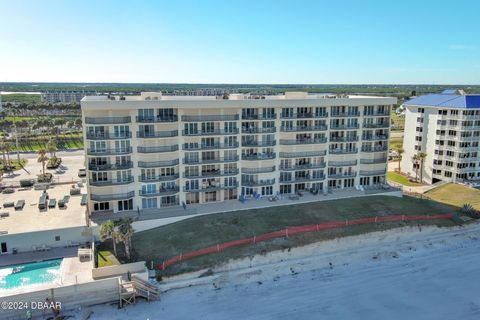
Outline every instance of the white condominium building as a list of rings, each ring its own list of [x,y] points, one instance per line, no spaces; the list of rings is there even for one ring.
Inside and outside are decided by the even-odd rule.
[[[418,97],[405,102],[406,112],[404,142],[404,153],[401,164],[402,171],[412,176],[420,175],[421,165],[419,161],[413,159],[414,155],[421,153],[426,153],[422,175],[425,183],[434,183],[440,181],[465,182],[480,180],[480,95],[466,95],[460,90],[446,90],[439,94],[430,94]]]
[[[301,192],[321,193],[323,189],[334,192],[338,188],[350,188],[385,183],[391,106],[396,103],[396,98],[324,95],[293,92],[283,95],[254,97],[249,95],[233,94],[223,97],[209,97],[163,96],[159,93],[144,92],[139,96],[116,97],[88,96],[81,100],[88,179],[89,209],[91,214],[125,211],[158,212],[167,207],[196,204]]]
[[[81,101],[85,96],[95,94],[94,92],[88,91],[48,91],[41,94],[41,101],[51,103],[77,103]]]

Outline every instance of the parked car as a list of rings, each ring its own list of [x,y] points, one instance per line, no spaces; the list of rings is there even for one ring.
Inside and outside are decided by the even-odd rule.
[[[85,177],[86,177],[86,169],[79,169],[78,174],[78,175],[80,178]]]

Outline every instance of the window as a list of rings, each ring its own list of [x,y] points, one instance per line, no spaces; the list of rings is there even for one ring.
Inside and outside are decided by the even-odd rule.
[[[118,201],[118,211],[134,210],[133,209],[133,199],[128,199],[130,200],[124,200]]]
[[[97,203],[94,203],[94,211],[108,211],[109,209],[109,202],[101,202]]]
[[[157,208],[157,198],[142,198],[142,206],[144,209],[153,208]]]
[[[56,235],[58,236],[55,236],[55,241],[60,241],[61,237],[60,239],[60,236]]]

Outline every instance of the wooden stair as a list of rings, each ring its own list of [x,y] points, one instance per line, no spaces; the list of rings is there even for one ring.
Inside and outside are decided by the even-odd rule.
[[[148,301],[152,300],[159,299],[160,295],[159,289],[154,285],[142,279],[132,275],[131,281],[123,281],[119,280],[119,285],[120,307],[128,304],[132,304],[136,303],[136,297],[142,297]]]

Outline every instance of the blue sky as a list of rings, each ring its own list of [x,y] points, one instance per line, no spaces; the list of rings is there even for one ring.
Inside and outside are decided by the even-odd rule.
[[[478,20],[480,1],[431,1],[427,0],[377,1],[319,1],[258,0],[188,1],[31,0],[0,0],[0,81],[95,82],[258,83],[321,83],[480,84],[480,24]]]

